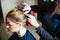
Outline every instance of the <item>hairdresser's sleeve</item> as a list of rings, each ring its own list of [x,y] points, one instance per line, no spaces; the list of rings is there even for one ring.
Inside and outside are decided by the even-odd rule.
[[[40,36],[45,39],[42,40],[46,39],[47,40],[53,40],[52,34],[51,36],[44,28],[40,27],[39,27],[37,31],[37,32],[39,35]]]

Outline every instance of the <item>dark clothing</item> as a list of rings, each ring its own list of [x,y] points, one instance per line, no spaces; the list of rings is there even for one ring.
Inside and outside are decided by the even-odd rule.
[[[52,13],[53,12],[56,6],[56,3],[54,2],[50,2],[52,3],[46,3],[40,6],[38,5],[32,5],[31,7],[32,9],[30,10],[34,10],[32,11],[39,13],[37,15],[39,16],[37,16],[40,22],[41,20],[43,23],[43,19],[42,19],[46,13],[49,13],[47,12]]]
[[[9,39],[10,40],[36,40],[32,34],[27,30],[25,35],[23,37],[19,37],[16,33],[12,35]]]
[[[43,19],[43,23],[42,27],[48,32],[54,36],[58,36],[57,35],[60,34],[60,32],[57,31],[60,31],[60,20],[56,18],[52,17],[50,19],[49,15],[50,17],[50,14],[46,14],[48,15],[45,15]],[[59,34],[57,34],[57,33],[58,33]]]
[[[56,7],[56,3],[52,2],[51,3],[48,3],[39,7],[39,6],[31,6],[32,10],[38,13],[40,13],[42,18],[41,19],[42,19],[42,28],[39,33],[40,35],[42,35],[42,36],[45,35],[44,33],[45,33],[45,32],[43,32],[43,34],[41,34],[41,30],[44,29],[44,31],[46,31],[46,34],[49,34],[50,35],[50,38],[52,36],[52,37],[57,37],[60,38],[60,18],[59,17],[60,17],[60,15],[58,15],[57,14],[52,17],[50,17],[51,13],[55,10]],[[47,36],[47,39],[49,36],[46,35],[46,36],[43,37],[46,37]],[[46,40],[46,38],[44,40]],[[39,31],[39,30],[38,30]],[[49,39],[48,39],[49,40]]]
[[[57,36],[54,37],[45,30],[44,28],[40,27],[38,31],[37,32],[40,36],[40,40],[60,40],[60,37],[55,37]]]

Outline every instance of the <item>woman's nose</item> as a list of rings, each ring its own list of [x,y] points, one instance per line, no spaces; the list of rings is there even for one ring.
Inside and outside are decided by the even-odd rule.
[[[8,24],[6,27],[7,28],[9,28]]]

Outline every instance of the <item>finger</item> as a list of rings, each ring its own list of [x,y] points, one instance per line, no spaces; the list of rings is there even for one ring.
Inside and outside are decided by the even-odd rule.
[[[29,14],[24,14],[30,18],[33,18],[33,16]]]
[[[31,21],[31,18],[28,18],[29,21]]]
[[[27,11],[26,10],[30,11],[31,9],[29,5],[25,3],[22,3],[25,5],[23,11]]]
[[[31,20],[32,19],[28,18],[28,22],[31,22]]]
[[[23,9],[24,13],[25,15],[25,13],[29,13],[31,9],[30,7],[25,6]]]
[[[27,11],[26,9],[24,13],[25,14],[29,13],[28,9]]]

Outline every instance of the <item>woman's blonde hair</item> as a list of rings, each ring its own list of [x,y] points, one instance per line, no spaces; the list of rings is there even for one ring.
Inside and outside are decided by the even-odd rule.
[[[22,22],[23,21],[25,17],[22,11],[16,8],[14,9],[13,9],[7,13],[6,20],[7,22],[7,18],[10,18],[16,21],[17,22]]]

